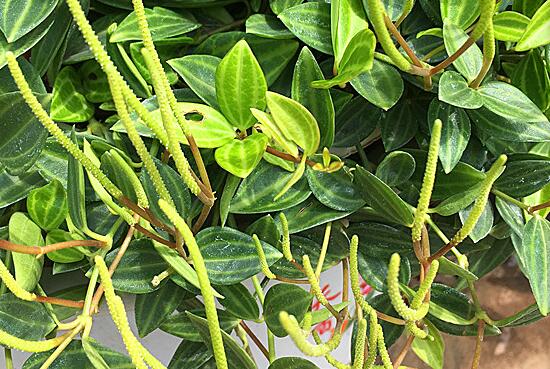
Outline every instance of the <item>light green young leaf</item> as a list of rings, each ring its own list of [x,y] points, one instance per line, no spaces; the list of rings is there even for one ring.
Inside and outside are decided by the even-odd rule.
[[[474,228],[469,235],[470,239],[475,243],[483,239],[488,235],[491,230],[493,226],[494,218],[492,206],[489,200],[485,207]],[[470,205],[469,207],[459,212],[459,216],[463,225],[470,213],[473,205]]]
[[[457,25],[460,29],[465,29],[472,25],[473,23],[479,15],[480,11],[479,0],[441,0],[440,5],[441,17],[444,23],[451,23]]]
[[[237,177],[245,178],[250,174],[260,161],[267,146],[268,142],[268,137],[262,133],[255,133],[241,140],[237,139],[233,140],[218,148],[215,153],[215,160],[221,167]]]
[[[483,99],[478,91],[469,87],[465,79],[459,74],[453,71],[444,72],[439,81],[438,99],[448,104],[467,109],[479,109],[483,104]]]
[[[255,14],[246,19],[246,33],[253,34],[262,37],[276,39],[291,39],[295,37],[285,26],[279,19],[273,16],[264,14]]]
[[[269,3],[270,7],[274,14],[278,15],[279,14],[283,11],[294,6],[299,5],[305,0],[269,0]]]
[[[433,369],[443,369],[444,359],[445,344],[438,329],[433,324],[427,320],[423,320],[428,328],[428,332],[429,336],[433,337],[433,341],[427,338],[425,339],[415,339],[412,344],[412,350],[418,357]]]
[[[505,11],[495,15],[493,19],[493,24],[495,37],[497,40],[504,41],[518,42],[525,32],[530,20],[526,15],[512,11]]]
[[[480,70],[481,70],[483,57],[482,53],[478,46],[475,43],[452,63],[458,71],[466,78],[468,82],[472,82],[477,76]],[[451,55],[461,47],[468,38],[468,35],[459,27],[449,22],[445,22],[443,28],[443,32],[445,47],[449,56]]]
[[[67,66],[60,71],[56,78],[53,89],[53,95],[50,113],[53,120],[63,122],[69,122],[74,123],[87,121],[94,115],[94,106],[88,102],[83,94],[83,89],[81,84],[80,77],[76,70],[72,66]]]
[[[38,224],[43,230],[50,230],[56,228],[64,221],[68,211],[66,193],[61,183],[57,180],[53,180],[46,186],[31,191],[27,199],[27,209],[32,220]]]
[[[368,21],[361,0],[336,0],[331,2],[331,35],[334,58],[334,72],[340,74],[341,70],[340,65],[347,48],[351,41],[357,33],[364,30],[368,30]]]
[[[522,37],[516,46],[515,51],[524,51],[548,44],[550,41],[550,1],[547,0],[534,14],[525,31]]]

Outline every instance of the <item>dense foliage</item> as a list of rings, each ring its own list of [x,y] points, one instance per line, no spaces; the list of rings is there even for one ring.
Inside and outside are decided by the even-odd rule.
[[[0,0],[0,278],[0,342],[5,348],[7,368],[12,368],[11,349],[33,352],[23,368],[166,368],[142,346],[129,325],[121,294],[136,294],[134,314],[139,338],[159,328],[182,341],[168,368],[303,369],[318,368],[306,356],[325,356],[326,364],[339,368],[398,368],[410,348],[433,369],[443,369],[444,342],[440,333],[478,337],[471,368],[479,367],[482,337],[536,321],[550,312],[550,223],[546,218],[550,210],[550,0],[347,0],[163,0],[6,0]],[[530,283],[536,303],[503,320],[489,316],[477,299],[475,282],[512,257]],[[89,333],[98,309],[108,309],[129,353],[125,356],[95,341]],[[322,272],[332,267],[342,274],[342,294],[336,301],[323,287]],[[61,290],[41,288],[51,277],[73,279],[77,273],[88,283]],[[289,336],[303,357],[280,357],[279,337]],[[351,351],[344,363],[330,355],[351,336]],[[251,322],[266,324],[267,340],[263,343],[247,325]],[[316,326],[333,318],[332,335],[320,338]],[[387,351],[402,334],[405,338],[391,357]],[[264,356],[252,355],[251,344]]]

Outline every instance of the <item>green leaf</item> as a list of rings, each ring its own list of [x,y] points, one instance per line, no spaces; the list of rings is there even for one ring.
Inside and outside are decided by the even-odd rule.
[[[453,66],[466,78],[468,82],[472,82],[477,77],[482,65],[482,53],[478,46],[474,44],[453,62]],[[448,55],[451,55],[459,49],[464,43],[468,39],[468,35],[461,28],[454,24],[449,22],[445,22],[443,28],[443,32],[445,47]],[[469,8],[467,11],[471,11]]]
[[[201,230],[196,236],[196,239],[201,251],[208,273],[211,284],[228,285],[238,283],[260,272],[261,268],[252,237],[235,229],[224,227],[212,227]],[[270,266],[283,256],[279,251],[269,244],[262,242],[262,246],[268,263]]]
[[[444,23],[451,23],[462,29],[465,29],[472,25],[479,15],[480,11],[480,6],[479,1],[473,0],[441,0],[440,5],[441,17]]]
[[[377,291],[387,293],[387,284],[388,266],[390,257],[382,257],[378,256],[374,257],[365,253],[364,250],[360,250],[358,257],[358,265],[360,274],[367,284]],[[399,276],[400,283],[408,284],[411,277],[411,266],[408,258],[403,258],[401,261]]]
[[[501,328],[509,327],[507,328],[515,327],[524,326],[535,322],[544,317],[541,315],[536,303],[535,303],[515,314],[509,317],[496,321],[495,325]]]
[[[512,9],[517,12],[519,12],[527,16],[528,17],[532,17],[536,11],[541,5],[544,0],[515,0],[512,5]]]
[[[237,189],[241,182],[241,178],[230,174],[227,174],[226,180],[221,196],[219,204],[220,211],[221,225],[223,227],[227,220],[228,214],[229,216],[231,202],[234,196]]]
[[[249,108],[256,108],[264,111],[266,104],[267,83],[262,70],[247,42],[242,39],[230,50],[220,63],[216,71],[216,92],[218,102],[222,111],[229,121],[243,131],[255,124],[255,120]]]
[[[539,50],[536,49],[529,52],[515,67],[511,75],[512,84],[517,87],[544,112],[550,107],[550,95],[546,92],[550,90],[550,80],[548,72],[545,68],[544,61]]]
[[[485,238],[490,232],[493,225],[494,219],[492,207],[490,201],[488,201],[485,207],[474,228],[468,236],[476,243],[481,240]],[[473,205],[470,205],[469,207],[459,212],[459,216],[463,225],[470,213]]]
[[[368,138],[376,128],[382,115],[380,109],[369,103],[366,103],[363,97],[358,96],[346,103],[336,115],[335,128],[335,134],[334,147],[353,147],[358,143]]]
[[[282,326],[279,319],[280,312],[284,311],[296,317],[297,321],[301,322],[310,307],[313,300],[313,295],[299,286],[281,283],[272,286],[268,291],[265,297],[264,304],[264,319],[270,331],[277,337],[286,337],[287,333]]]
[[[282,22],[275,17],[270,15],[262,14],[254,14],[246,20],[246,33],[253,34],[262,37],[276,39],[291,39],[295,37],[285,26]]]
[[[49,367],[51,369],[64,369],[69,368],[92,369],[97,369],[88,358],[80,340],[72,340],[69,344]],[[126,356],[110,349],[102,346],[98,343],[90,339],[90,344],[105,361],[109,368],[114,369],[131,369],[135,368],[130,359]],[[42,353],[37,353],[30,356],[24,364],[22,369],[39,369],[53,352],[51,349],[50,351]]]
[[[353,183],[351,174],[344,168],[335,172],[329,173],[315,170],[308,166],[306,170],[306,175],[310,188],[317,199],[324,205],[332,209],[342,211],[354,211],[362,207],[365,203],[361,198],[357,189]]]
[[[218,108],[216,89],[216,71],[221,59],[215,56],[207,55],[187,55],[180,58],[172,59],[167,62],[183,79],[188,86],[207,104],[214,108]]]
[[[374,58],[372,68],[368,71],[364,72],[351,80],[351,84],[356,91],[368,101],[378,107],[387,110],[394,106],[403,94],[404,86],[402,78],[400,74],[396,68]]]
[[[433,207],[433,212],[439,214],[443,216],[449,216],[454,214],[467,207],[474,202],[479,195],[481,191],[481,182],[468,189],[462,192],[457,193],[448,197],[434,208]]]
[[[107,76],[102,70],[99,64],[94,60],[89,60],[84,62],[79,69],[79,74],[81,77],[84,94],[87,100],[92,103],[103,103],[111,100],[112,98]]]
[[[378,212],[385,217],[405,226],[410,226],[413,221],[412,211],[406,203],[386,184],[371,173],[357,165],[355,173],[356,183],[365,201]]]
[[[89,361],[91,362],[95,369],[109,369],[109,367],[99,352],[95,349],[93,345],[92,346],[93,339],[89,337],[84,337],[81,341],[83,349]]]
[[[185,295],[185,290],[176,285],[173,282],[169,281],[159,289],[150,293],[136,296],[135,307],[134,311],[136,324],[138,331],[140,337],[144,337],[159,327],[164,320],[178,307]]]
[[[424,321],[428,328],[428,334],[434,339],[415,339],[412,344],[412,350],[418,357],[432,368],[435,369],[443,369],[444,359],[445,344],[438,330],[433,324],[426,320]]]
[[[346,217],[354,211],[342,211],[331,209],[320,202],[314,197],[310,197],[309,199],[293,207],[283,211],[288,220],[289,231],[291,234],[299,232],[336,220]]]
[[[200,342],[202,341],[200,332],[195,328],[187,313],[189,312],[182,312],[171,316],[164,320],[160,326],[161,330],[174,336],[179,337],[192,342]],[[236,318],[222,310],[217,310],[220,327],[223,331],[229,332],[238,325],[238,321]],[[204,308],[200,309],[194,309],[190,311],[193,313],[205,317],[205,313]]]
[[[138,239],[131,242],[128,249],[122,258],[118,267],[112,278],[115,290],[135,294],[143,294],[151,292],[159,288],[152,285],[153,277],[159,274],[168,268],[167,264],[161,256],[157,253],[149,239]],[[113,261],[119,249],[115,249],[107,254],[105,260],[108,265]]]
[[[105,152],[101,156],[101,169],[114,184],[123,192],[126,197],[135,203],[137,203],[137,199],[136,190],[131,182],[130,173],[134,171],[129,164],[114,148]]]
[[[10,217],[9,224],[9,239],[12,243],[29,246],[43,246],[44,242],[40,228],[27,217],[24,213],[16,212]],[[15,270],[15,278],[20,287],[28,291],[33,291],[37,284],[42,273],[44,258],[38,258],[34,255],[18,253],[12,253]]]
[[[303,105],[285,96],[272,92],[267,92],[266,98],[268,107],[277,126],[284,135],[284,136],[293,141],[304,150],[303,155],[308,156],[316,152],[319,146],[320,138],[320,131],[315,118]]]
[[[175,36],[181,35],[196,29],[201,26],[194,18],[191,13],[179,10],[178,12],[160,7],[155,7],[152,9],[145,8],[145,13],[151,34],[154,41],[160,40]],[[139,29],[136,15],[133,11],[120,23],[115,32],[112,33],[109,39],[110,42],[115,43],[132,40],[142,40],[141,33]]]
[[[0,29],[9,43],[13,43],[29,33],[45,20],[53,11],[56,7],[58,0],[33,1],[15,0],[17,1],[7,0],[0,0]]]
[[[225,298],[218,301],[226,310],[228,312],[240,319],[249,320],[256,320],[259,316],[259,309],[258,304],[255,299],[249,291],[244,285],[239,283],[234,285],[218,286],[216,288]]]
[[[271,363],[268,369],[319,369],[316,365],[309,361],[305,359],[298,357],[280,357]]]
[[[46,140],[46,144],[44,148],[36,161],[35,166],[43,177],[51,181],[55,179],[60,181],[65,189],[67,187],[68,157],[69,155],[65,149],[52,137]]]
[[[183,340],[178,347],[172,358],[168,367],[170,369],[206,369],[204,365],[208,363],[212,358],[212,354],[206,345],[201,342],[194,342]]]
[[[446,174],[450,173],[459,161],[469,141],[471,133],[471,127],[469,118],[465,111],[459,108],[440,102],[435,98],[430,104],[428,114],[428,123],[431,127],[436,119],[440,119],[443,123],[442,128],[439,153],[439,158]]]
[[[47,92],[40,75],[36,69],[36,67],[29,62],[25,57],[19,57],[17,61],[32,91],[37,94],[46,94]],[[8,68],[0,68],[0,94],[5,94],[11,92],[19,92],[19,89],[12,76]]]
[[[516,45],[515,50],[520,52],[535,48],[550,43],[550,22],[547,21],[550,17],[550,2],[546,1],[534,14],[525,31],[522,37]]]
[[[53,89],[53,95],[50,112],[51,118],[56,121],[76,123],[88,121],[94,114],[94,106],[88,102],[84,96],[79,74],[73,67],[67,66],[62,69],[56,77]]]
[[[238,177],[245,178],[251,173],[261,160],[268,143],[268,137],[262,133],[255,133],[241,140],[237,139],[233,140],[218,148],[215,153],[215,159],[219,166]]]
[[[278,14],[287,9],[297,5],[300,5],[305,0],[269,0],[269,3],[270,7],[274,14],[278,15]]]
[[[4,166],[7,172],[13,175],[20,175],[26,172],[36,161],[45,144],[48,133],[32,112],[19,92],[13,92],[0,95],[0,131],[3,133],[0,137],[0,165]],[[47,108],[50,102],[48,95],[39,95],[38,97],[42,104]]]
[[[495,183],[494,187],[511,196],[519,198],[533,194],[543,188],[546,184],[550,183],[550,160],[517,160],[508,163],[505,170],[502,175]]]
[[[256,56],[259,64],[264,72],[268,86],[274,84],[281,75],[286,69],[287,65],[291,62],[299,46],[299,42],[296,40],[285,40],[271,39],[248,34],[245,38]]]
[[[493,19],[494,34],[496,39],[502,41],[518,42],[524,33],[530,21],[529,17],[517,12],[511,11],[505,11],[495,15]]]
[[[228,368],[233,369],[256,369],[256,366],[252,360],[244,350],[235,341],[230,335],[223,331],[221,332],[227,358]],[[209,326],[207,320],[191,313],[187,313],[188,317],[199,332],[205,344],[212,350],[212,343],[210,335]]]
[[[19,176],[11,176],[4,170],[0,170],[0,210],[26,197],[31,190],[39,188],[47,183],[45,179],[36,171],[30,171]]]
[[[517,254],[523,266],[523,271],[528,278],[540,312],[544,316],[548,315],[550,298],[549,289],[549,283],[547,266],[550,258],[547,245],[550,243],[550,222],[538,216],[534,216],[526,223],[523,233],[523,240],[520,245],[515,245]]]
[[[27,209],[32,220],[45,230],[50,230],[56,228],[64,221],[68,211],[66,193],[61,183],[57,180],[53,180],[52,182],[38,189],[35,189],[30,192],[27,201]]]
[[[534,122],[549,121],[534,103],[517,88],[512,85],[499,81],[491,81],[482,85],[478,90],[482,97],[484,107],[496,114],[503,116],[511,120],[518,120],[528,122]]]
[[[389,259],[394,252],[404,256],[412,256],[413,252],[410,247],[410,235],[402,229],[384,224],[370,222],[368,223],[356,223],[351,225],[346,232],[349,235],[357,235],[359,239],[359,249],[361,253],[369,256]]]
[[[326,54],[332,54],[331,29],[331,25],[330,4],[322,2],[308,2],[287,9],[280,13],[279,18],[293,34],[307,45]]]
[[[51,260],[58,263],[72,263],[80,261],[84,259],[84,254],[77,248],[73,247],[52,252],[48,253],[47,257]],[[70,233],[60,229],[55,229],[46,234],[46,240],[45,244],[48,245],[61,242],[74,240],[76,239],[80,239],[79,235],[74,235]]]
[[[11,293],[5,293],[0,298],[0,329],[21,339],[30,340],[39,340],[43,338],[57,326],[46,309],[42,304],[36,302],[24,301],[19,299]]]
[[[440,78],[439,82],[438,95],[439,100],[451,105],[467,109],[475,109],[479,108],[483,105],[483,101],[482,97],[478,91],[469,87],[467,82],[461,75],[453,71],[445,71]]]
[[[415,114],[413,103],[409,100],[404,100],[383,115],[382,121],[380,122],[381,128],[381,134],[384,147],[387,152],[392,151],[401,147],[408,143],[416,134],[418,130],[418,121]]]
[[[368,31],[368,21],[361,0],[336,0],[331,3],[331,33],[332,45],[334,56],[334,71],[340,74],[343,72],[343,60],[345,56],[352,44],[352,41],[356,36],[360,32]],[[373,50],[376,40],[371,40],[372,44],[370,48]],[[367,54],[367,60],[362,60],[368,65],[369,56]],[[371,31],[372,39],[374,37]],[[371,68],[365,68],[366,71]],[[358,39],[354,42],[358,43]]]
[[[522,235],[525,222],[523,212],[521,208],[514,204],[508,202],[504,200],[497,196],[495,199],[495,204],[497,209],[499,213],[502,218],[518,236]]]
[[[316,89],[310,86],[313,81],[320,80],[324,78],[323,74],[312,52],[305,46],[300,53],[294,69],[292,84],[292,99],[298,102],[311,112],[317,121],[320,133],[320,141],[319,146],[328,148],[332,146],[334,139],[335,112],[333,102],[329,91],[324,89]]]
[[[396,186],[405,183],[414,173],[416,164],[414,158],[408,153],[401,151],[393,151],[386,156],[378,166],[376,170],[376,176],[385,183],[390,186]]]
[[[274,198],[291,178],[293,174],[262,160],[251,174],[245,179],[240,184],[235,195],[231,201],[230,208],[230,213],[247,214],[260,213],[276,211],[286,209],[303,202],[311,193],[305,178],[303,178],[295,184],[282,196],[277,201],[273,201]]]

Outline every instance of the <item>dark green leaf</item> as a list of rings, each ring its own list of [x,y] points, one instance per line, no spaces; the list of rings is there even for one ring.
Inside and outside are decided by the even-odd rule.
[[[168,63],[183,79],[188,86],[206,103],[214,108],[218,108],[216,93],[216,70],[221,60],[220,58],[209,55],[188,55],[180,58],[169,60]]]
[[[286,28],[284,24],[275,17],[270,15],[262,14],[254,14],[247,19],[246,24],[246,32],[252,34],[262,37],[276,39],[291,39],[295,36]]]
[[[278,284],[271,287],[266,294],[264,304],[264,315],[265,321],[270,331],[277,337],[286,337],[287,333],[282,326],[279,319],[280,312],[284,311],[296,317],[297,321],[301,322],[310,307],[314,296],[300,286],[288,284]]]
[[[39,340],[43,338],[54,329],[56,325],[47,310],[41,303],[25,301],[19,299],[10,293],[7,293],[0,296],[0,329],[21,339],[30,340]]]
[[[401,151],[395,151],[388,154],[378,166],[376,170],[376,176],[385,183],[390,186],[396,186],[405,183],[413,174],[416,166],[414,158],[408,153]]]
[[[515,314],[509,317],[496,321],[495,325],[501,328],[510,327],[517,327],[527,325],[535,322],[544,317],[541,315],[537,304],[533,304]]]
[[[212,354],[206,345],[201,342],[192,342],[183,340],[178,347],[171,360],[168,369],[204,369],[204,365],[212,358]]]
[[[336,172],[329,173],[315,170],[308,166],[306,171],[306,175],[310,188],[315,196],[322,204],[339,211],[353,211],[363,206],[365,202],[361,198],[356,187],[352,182],[352,176],[345,168],[341,169]]]
[[[13,43],[34,29],[48,17],[56,7],[58,0],[37,1],[9,0],[0,0],[0,29],[9,43]]]
[[[201,336],[194,326],[187,313],[188,312],[182,312],[171,316],[164,320],[160,326],[161,330],[172,335],[194,342],[202,342]],[[225,331],[230,332],[238,324],[238,320],[230,314],[221,310],[217,310],[218,315],[218,319],[220,323],[220,328]],[[192,313],[205,317],[205,313],[204,308],[196,310],[191,310]]]
[[[536,49],[529,52],[515,67],[511,75],[512,83],[518,88],[543,111],[547,110],[550,104],[550,95],[546,92],[550,90],[550,79],[546,70],[542,56],[539,50]]]
[[[400,98],[404,89],[403,81],[397,69],[390,65],[375,59],[371,70],[362,73],[358,76],[351,80],[351,84],[358,93],[374,105],[383,109],[387,110],[394,106]]]
[[[495,187],[505,193],[513,197],[525,197],[538,191],[550,182],[550,160],[518,160],[508,163],[505,170],[502,175],[495,183]]]
[[[326,54],[332,54],[331,29],[330,5],[323,2],[309,2],[286,9],[279,14],[279,18],[293,34],[307,45]]]
[[[225,307],[226,311],[238,318],[248,320],[256,320],[259,316],[259,310],[258,305],[255,299],[245,286],[241,284],[233,284],[235,285],[217,286],[216,288],[225,298],[218,300],[221,305]]]
[[[352,213],[352,211],[340,211],[329,208],[320,202],[314,197],[310,197],[309,199],[293,207],[283,211],[288,220],[289,233],[296,233],[336,220],[343,218]]]
[[[418,123],[411,101],[406,100],[395,106],[385,114],[380,123],[381,127],[381,134],[384,147],[387,152],[392,151],[401,147],[408,143],[416,134],[418,129]]]
[[[271,363],[268,369],[319,369],[316,365],[309,361],[305,359],[298,357],[280,357]]]

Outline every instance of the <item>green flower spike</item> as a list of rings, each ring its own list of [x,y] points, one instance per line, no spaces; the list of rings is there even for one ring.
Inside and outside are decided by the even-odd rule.
[[[387,277],[388,291],[391,302],[398,314],[406,321],[416,321],[421,319],[428,313],[429,303],[422,303],[418,309],[412,309],[406,305],[401,296],[398,278],[400,262],[400,258],[399,254],[395,253],[391,256]]]
[[[365,369],[372,369],[374,364],[376,360],[377,354],[378,330],[382,328],[378,323],[378,319],[376,313],[373,308],[369,314],[369,325],[370,329],[369,336],[369,351],[364,366]]]
[[[256,234],[253,234],[252,238],[253,238],[256,249],[258,255],[261,268],[262,272],[270,279],[275,279],[276,277],[274,273],[270,270],[261,242]]]
[[[355,353],[354,360],[352,365],[352,369],[362,369],[364,364],[365,356],[364,358],[366,338],[367,323],[365,319],[361,319],[358,323],[356,343],[355,344]]]
[[[0,277],[3,282],[8,289],[17,297],[22,300],[27,301],[33,301],[36,299],[36,295],[27,291],[20,286],[14,278],[4,263],[0,259]]]
[[[302,259],[303,267],[305,273],[311,287],[311,291],[322,305],[326,307],[330,305],[329,301],[327,299],[324,295],[322,291],[318,280],[313,269],[308,255],[304,255]]]
[[[484,33],[491,22],[494,14],[495,8],[495,1],[491,0],[480,0],[480,16],[478,21],[475,27],[470,36],[474,40],[479,39]]]
[[[493,20],[491,16],[486,29],[483,38],[483,62],[482,67],[476,79],[469,85],[473,88],[477,88],[481,83],[485,77],[489,70],[493,61],[495,54],[496,45],[494,33]]]
[[[502,173],[504,170],[507,159],[507,155],[501,155],[493,164],[486,174],[486,177],[482,183],[481,187],[481,191],[473,206],[471,211],[463,226],[450,241],[451,246],[455,246],[462,242],[471,233],[480,217],[487,203],[489,194],[494,183]]]
[[[439,262],[435,259],[430,265],[429,270],[424,279],[420,285],[415,295],[411,304],[411,309],[419,309],[424,301],[425,298],[437,274],[439,266]]]
[[[381,359],[383,364],[383,368],[386,369],[393,369],[393,366],[388,352],[385,344],[383,331],[381,326],[379,324],[378,326],[378,338],[377,342]]]
[[[436,119],[433,125],[426,167],[419,198],[415,213],[412,229],[412,238],[413,242],[417,242],[421,240],[422,228],[424,224],[430,201],[435,181],[435,179],[441,134],[442,124],[441,120]]]
[[[191,230],[187,224],[179,215],[176,210],[165,201],[161,199],[159,202],[160,207],[181,234],[187,246],[195,267],[198,278],[203,299],[211,338],[213,351],[216,363],[218,369],[228,369],[228,366],[219,323],[213,292],[209,281],[206,267],[198,246]]]
[[[414,336],[420,339],[424,339],[428,337],[428,333],[420,328],[416,325],[416,322],[412,321],[407,321],[405,326],[409,333]]]
[[[351,369],[351,365],[347,364],[341,362],[335,358],[330,354],[323,355],[325,359],[329,364],[337,369]],[[318,345],[323,343],[319,335],[316,331],[313,331],[312,335],[315,341]]]
[[[286,217],[282,211],[279,215],[279,217],[282,229],[282,237],[283,235],[282,244],[282,251],[284,256],[286,260],[291,261],[295,260],[291,252],[291,246],[289,233],[288,222]]]
[[[286,312],[282,311],[279,316],[280,321],[283,327],[292,339],[298,348],[305,354],[311,356],[325,356],[339,346],[342,337],[339,326],[338,326],[330,340],[325,343],[317,345],[314,345],[307,341],[306,336],[300,327],[294,316],[290,315]]]
[[[359,280],[358,261],[358,247],[359,241],[358,237],[354,235],[351,240],[350,245],[350,274],[351,288],[356,302],[366,314],[370,314],[374,309],[366,302],[361,293]]]
[[[136,173],[134,171],[116,150],[112,149],[113,150],[109,150],[109,153],[117,163],[132,186],[136,194],[138,206],[145,208],[149,208],[149,202],[146,193],[142,184]]]

